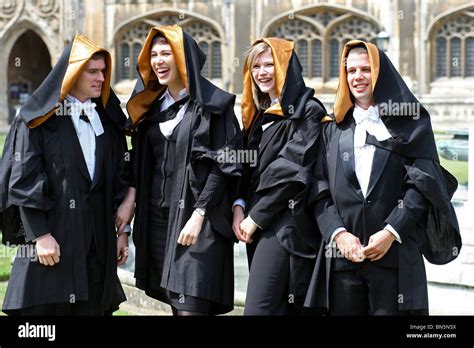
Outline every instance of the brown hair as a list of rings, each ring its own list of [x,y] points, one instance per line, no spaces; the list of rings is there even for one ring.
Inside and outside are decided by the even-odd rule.
[[[368,54],[368,51],[366,47],[363,43],[360,43],[349,48],[349,50],[348,50],[344,60],[344,66],[346,69],[347,72],[347,58],[352,51],[355,50],[354,53],[361,54]]]
[[[161,33],[157,33],[153,38],[151,44],[150,49],[156,44],[160,44],[164,45],[168,44],[168,41],[165,36]]]
[[[251,47],[244,53],[245,60],[247,67],[250,71],[250,73],[252,84],[252,94],[254,103],[258,110],[266,109],[270,106],[271,102],[269,95],[266,93],[262,93],[254,80],[252,72],[253,66],[255,62],[259,55],[268,50],[271,52],[271,47],[264,42],[261,42]]]
[[[106,56],[105,52],[101,51],[94,53],[90,59],[93,60],[97,60],[104,59],[102,60],[106,61]]]

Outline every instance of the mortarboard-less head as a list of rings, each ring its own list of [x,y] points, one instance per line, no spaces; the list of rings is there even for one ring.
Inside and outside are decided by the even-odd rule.
[[[368,144],[376,145],[409,157],[430,159],[438,161],[437,153],[429,113],[412,93],[385,53],[370,43],[358,40],[352,40],[345,45],[341,56],[339,82],[334,107],[334,118],[338,124],[344,121],[347,114],[354,106],[355,98],[359,101],[372,97],[374,104],[378,106],[380,116],[393,138],[384,141],[379,141],[369,134],[366,140]],[[354,56],[364,56],[360,51],[360,47],[364,48],[370,64],[370,72],[362,80],[359,86],[348,70],[348,54],[353,49],[359,51]],[[366,83],[371,84],[365,87]]]
[[[96,104],[100,103],[114,122],[120,125],[124,125],[125,117],[120,107],[120,102],[110,87],[111,73],[111,57],[108,51],[100,47],[83,35],[77,34],[71,43],[66,47],[58,61],[46,78],[38,88],[27,100],[20,110],[21,119],[31,128],[37,127],[56,114],[60,105],[69,93],[80,99],[86,99],[91,98]]]
[[[166,89],[174,84],[181,84],[187,91],[190,98],[203,108],[210,112],[220,113],[225,111],[230,103],[236,97],[221,90],[201,75],[201,71],[206,61],[206,56],[199,47],[196,41],[178,25],[168,26],[152,27],[139,54],[137,66],[138,79],[127,106],[132,128],[140,122],[152,104]],[[155,51],[156,35],[164,37],[163,46],[169,45],[172,56],[163,58],[164,62],[159,65],[156,57],[160,52]]]
[[[405,165],[408,181],[415,186],[430,204],[428,211],[422,222],[426,228],[422,229],[425,233],[417,236],[424,256],[429,262],[437,264],[444,264],[456,258],[457,254],[453,250],[459,251],[462,244],[455,212],[450,200],[457,187],[457,180],[448,172],[440,166],[429,113],[412,93],[385,53],[372,44],[358,40],[352,40],[345,45],[341,57],[339,83],[334,106],[334,121],[344,128],[347,114],[354,106],[355,98],[368,100],[371,94],[373,98],[372,103],[378,106],[380,116],[392,137],[384,141],[378,141],[374,136],[367,134],[366,143],[382,148],[408,158],[408,164]],[[355,47],[365,47],[370,65],[370,73],[363,79],[364,83],[359,86],[355,83],[349,87],[351,79],[348,75],[348,67],[346,63],[349,51]],[[370,82],[370,86],[364,86],[366,81]],[[372,93],[368,92],[366,88],[370,88]]]
[[[255,41],[250,48],[248,52],[254,50],[255,54],[249,53],[247,58],[244,65],[243,74],[242,118],[244,129],[248,131],[254,121],[257,109],[263,104],[268,104],[264,113],[282,117],[286,117],[294,111],[290,109],[303,94],[310,93],[309,97],[313,95],[313,91],[306,87],[302,75],[302,67],[294,51],[294,42],[277,38],[262,38]],[[256,67],[260,67],[260,63],[269,64],[272,57],[273,63],[271,77],[267,75],[262,76]],[[277,102],[270,105],[270,94],[275,94],[278,99]],[[268,98],[268,102],[265,102],[264,98]],[[259,77],[264,77],[259,81]]]

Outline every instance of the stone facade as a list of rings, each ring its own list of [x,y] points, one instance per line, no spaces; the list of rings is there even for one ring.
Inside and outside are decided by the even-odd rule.
[[[206,1],[112,0],[103,1],[87,0],[70,1],[62,0],[2,0],[0,4],[0,123],[5,126],[13,107],[19,106],[18,88],[28,95],[39,85],[37,81],[21,82],[31,77],[31,70],[38,72],[38,80],[47,72],[76,32],[81,32],[111,51],[114,61],[113,85],[124,100],[128,97],[134,82],[136,57],[149,28],[155,25],[179,23],[196,38],[208,57],[204,73],[225,89],[239,95],[242,87],[241,75],[243,52],[255,38],[271,35],[295,40],[308,84],[314,87],[323,100],[331,104],[337,85],[337,66],[342,45],[351,38],[360,38],[376,42],[380,33],[387,33],[389,37],[387,52],[408,83],[428,105],[435,125],[463,127],[474,120],[474,1],[460,0],[441,1],[437,0],[330,0],[323,1],[297,0],[288,1],[274,0],[210,0]],[[34,59],[37,67],[20,71],[21,63],[31,64]]]

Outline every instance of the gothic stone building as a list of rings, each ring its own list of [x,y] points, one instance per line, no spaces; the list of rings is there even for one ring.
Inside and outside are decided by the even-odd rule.
[[[458,0],[291,0],[177,0],[171,1],[149,0],[76,0],[0,0],[0,123],[4,128],[20,104],[42,81],[76,32],[81,32],[110,51],[114,59],[113,85],[124,101],[129,97],[136,75],[135,66],[138,53],[150,27],[167,24],[180,24],[194,37],[207,55],[204,74],[225,89],[237,94],[241,93],[242,55],[252,41],[263,36],[277,36],[295,41],[307,82],[330,109],[337,85],[339,57],[343,44],[354,37],[379,43],[385,35],[385,48],[395,66],[431,112],[435,126],[463,128],[474,121],[474,1]]]

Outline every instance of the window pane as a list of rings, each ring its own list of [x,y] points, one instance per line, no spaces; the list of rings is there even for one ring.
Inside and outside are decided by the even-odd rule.
[[[465,75],[466,77],[470,77],[474,76],[474,37],[471,37],[466,39],[465,44],[466,42],[466,66]]]
[[[321,41],[319,40],[313,40],[312,43],[312,77],[322,77],[322,54]]]
[[[202,51],[203,51],[207,58],[204,66],[201,71],[202,76],[209,78],[209,58],[208,60],[209,54],[209,46],[207,42],[200,42],[199,45]]]
[[[131,65],[130,58],[130,49],[128,44],[124,42],[121,46],[121,57],[119,65],[120,76],[120,80],[127,79],[131,78],[130,77],[130,63]]]
[[[221,64],[221,47],[220,42],[214,41],[212,44],[212,78],[220,78],[222,77]]]
[[[298,57],[300,60],[303,70],[302,75],[305,77],[309,77],[308,62],[308,42],[305,40],[298,40],[296,46]]]
[[[329,51],[330,69],[329,78],[334,78],[339,77],[339,42],[335,39],[331,39],[329,45]]]
[[[141,50],[141,45],[138,43],[134,43],[133,46],[133,62],[131,62],[131,68],[130,66],[132,73],[132,77],[135,77],[136,72],[136,68],[138,61],[138,56]]]
[[[437,38],[436,43],[436,76],[439,77],[445,77],[447,76],[447,72],[446,51],[446,39],[444,38]]]
[[[450,59],[451,69],[451,77],[460,77],[461,75],[461,40],[458,38],[454,38],[450,40],[451,50],[451,55]]]

